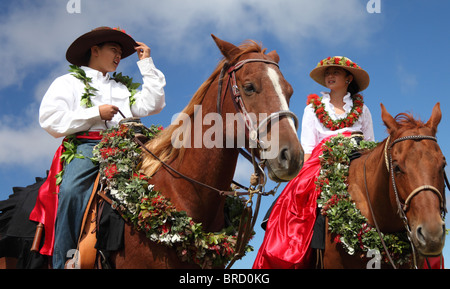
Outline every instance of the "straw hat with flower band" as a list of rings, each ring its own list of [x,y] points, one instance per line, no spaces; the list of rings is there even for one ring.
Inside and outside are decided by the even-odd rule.
[[[66,59],[72,64],[79,66],[87,66],[89,59],[89,52],[91,47],[106,42],[114,42],[120,44],[122,48],[122,60],[136,52],[135,47],[138,45],[135,40],[124,31],[119,28],[112,28],[103,26],[94,29],[89,32],[84,34],[78,38],[71,44],[66,53]]]
[[[311,71],[310,77],[318,83],[326,87],[325,80],[325,70],[329,67],[340,67],[348,71],[353,75],[354,81],[358,84],[360,92],[364,90],[368,87],[370,82],[370,78],[367,72],[354,62],[347,57],[339,56],[335,56],[333,57],[329,57],[324,59],[319,62],[316,68]]]

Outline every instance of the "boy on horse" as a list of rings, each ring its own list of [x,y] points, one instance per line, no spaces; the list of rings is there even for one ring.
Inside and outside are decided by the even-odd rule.
[[[77,38],[66,51],[66,59],[73,65],[71,70],[75,74],[67,74],[55,79],[44,96],[40,107],[39,118],[41,127],[54,137],[77,138],[76,156],[64,166],[60,158],[64,150],[64,144],[60,147],[55,155],[47,180],[40,190],[36,205],[30,216],[30,219],[44,224],[45,232],[45,242],[40,252],[44,255],[53,255],[53,268],[64,268],[66,257],[71,250],[76,248],[83,215],[98,173],[98,166],[91,161],[93,147],[101,140],[100,132],[117,124],[123,117],[143,117],[158,113],[165,107],[164,87],[166,83],[164,74],[156,68],[151,57],[151,50],[146,44],[136,41],[122,30],[117,28],[99,27]],[[138,67],[142,75],[143,83],[141,90],[133,95],[124,84],[113,79],[108,73],[116,71],[121,60],[134,53],[138,53]],[[58,185],[56,176],[60,176],[63,169],[63,179]]]

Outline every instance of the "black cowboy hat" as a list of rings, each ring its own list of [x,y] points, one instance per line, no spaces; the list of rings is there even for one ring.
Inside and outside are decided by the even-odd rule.
[[[112,28],[103,26],[94,29],[89,32],[84,34],[78,38],[71,44],[66,53],[66,59],[72,64],[79,66],[84,66],[88,65],[90,47],[107,42],[112,42],[119,43],[122,48],[122,60],[135,52],[135,46],[138,46],[134,39],[119,28]]]

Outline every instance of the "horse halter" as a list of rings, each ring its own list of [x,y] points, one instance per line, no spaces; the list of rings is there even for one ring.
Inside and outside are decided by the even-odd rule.
[[[393,187],[400,215],[407,223],[407,219],[405,214],[408,210],[410,206],[411,200],[416,196],[423,191],[427,190],[432,192],[438,196],[440,204],[440,208],[443,216],[446,212],[445,201],[445,195],[441,192],[435,187],[430,185],[424,185],[417,188],[412,191],[407,198],[403,205],[400,200],[395,180],[393,166],[392,153],[392,149],[394,145],[400,142],[408,140],[420,141],[423,140],[431,140],[437,142],[436,137],[430,136],[415,135],[411,136],[408,136],[396,139],[389,146],[390,137],[387,139],[385,149],[385,159],[387,168],[390,173]],[[407,227],[408,231],[410,229]]]
[[[279,68],[278,63],[264,59],[245,59],[226,69],[226,65],[222,69],[219,79],[219,84],[217,104],[217,110],[219,114],[221,114],[223,102],[226,94],[226,89],[222,94],[222,88],[223,78],[226,70],[229,76],[226,88],[229,87],[234,105],[237,111],[242,113],[244,120],[246,129],[246,133],[250,141],[257,144],[262,149],[267,149],[266,145],[259,138],[260,130],[268,123],[283,116],[288,116],[292,118],[296,129],[298,129],[299,122],[297,116],[292,112],[288,110],[282,110],[271,114],[260,122],[259,126],[256,126],[250,116],[246,108],[242,98],[240,92],[236,79],[236,72],[244,66],[245,64],[253,62],[260,62],[274,65]]]

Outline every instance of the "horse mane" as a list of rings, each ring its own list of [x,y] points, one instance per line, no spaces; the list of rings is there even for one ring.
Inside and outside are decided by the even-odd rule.
[[[188,115],[190,118],[192,123],[194,112],[194,106],[202,103],[210,87],[219,76],[222,69],[229,63],[227,59],[223,58],[219,63],[214,71],[208,79],[201,85],[175,122],[176,124],[171,125],[165,129],[155,138],[146,144],[147,149],[148,149],[158,157],[161,161],[166,162],[173,160],[179,157],[183,157],[185,150],[185,145],[182,145],[181,148],[175,148],[172,144],[172,139],[177,139],[181,135],[185,136],[190,134],[190,127],[186,127],[187,131],[182,131],[179,119],[182,116]],[[238,58],[247,53],[260,53],[265,54],[266,49],[263,49],[261,45],[252,40],[248,40],[239,46],[240,51],[230,63],[236,62]],[[144,156],[141,169],[146,175],[151,176],[161,167],[161,162],[150,156],[145,158]],[[144,152],[147,157],[148,154]],[[187,137],[184,141],[189,138]]]
[[[395,116],[395,120],[399,126],[394,137],[395,138],[406,130],[425,127],[426,125],[422,120],[418,119],[415,118],[412,114],[413,113],[400,113]],[[380,142],[378,146],[384,148],[387,140],[389,139],[387,138]],[[363,154],[361,155],[365,155],[370,153],[377,148],[372,148],[374,149],[367,150],[361,153]]]
[[[399,113],[395,118],[395,119],[400,126],[400,129],[404,130],[416,128],[424,127],[425,123],[421,120],[419,119],[415,119],[413,115],[410,113]]]

